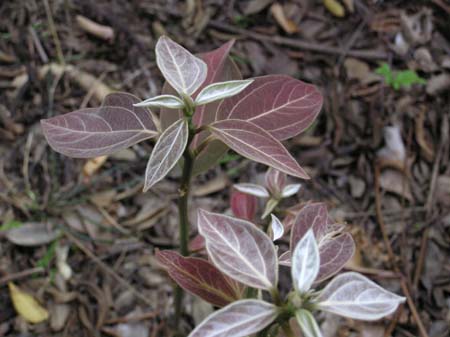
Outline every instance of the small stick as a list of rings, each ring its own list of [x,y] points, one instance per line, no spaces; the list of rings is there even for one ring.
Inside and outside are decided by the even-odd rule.
[[[99,24],[83,16],[77,14],[76,19],[76,20],[78,24],[84,31],[97,37],[104,40],[110,41],[114,39],[114,31],[111,27]]]
[[[419,330],[421,337],[429,337],[419,315],[413,300],[410,294],[407,283],[405,277],[401,273],[397,265],[395,255],[392,249],[387,233],[386,228],[383,217],[381,205],[380,182],[379,184],[380,174],[380,168],[379,163],[375,163],[374,177],[375,183],[375,192],[376,214],[377,221],[378,221],[383,238],[393,270],[397,273],[402,275],[400,283],[402,291],[405,296],[407,300],[408,305]]]
[[[64,56],[59,38],[57,32],[53,18],[50,6],[48,0],[43,0],[44,2],[45,10],[49,26],[50,31],[52,35],[55,45],[59,63],[62,65],[65,65],[65,61]]]
[[[309,42],[299,39],[295,39],[278,36],[269,36],[235,27],[231,25],[214,20],[212,20],[207,24],[214,28],[227,31],[260,41],[267,41],[275,44],[288,46],[294,48],[317,52],[327,54],[333,54],[342,55],[346,51],[339,47],[329,46],[322,44]],[[384,60],[388,59],[388,55],[385,51],[369,50],[348,50],[346,54],[353,57],[371,60]]]
[[[77,238],[67,231],[66,230],[65,234],[68,239],[73,243],[86,255],[95,263],[107,274],[114,278],[118,283],[127,288],[139,299],[144,303],[152,307],[153,303],[143,295],[134,288],[129,282],[124,279],[114,271],[106,264],[102,261],[93,253],[80,242]]]
[[[0,287],[4,286],[9,282],[19,279],[24,278],[37,273],[41,273],[45,272],[45,269],[41,267],[36,267],[34,268],[28,269],[23,271],[8,275],[0,279]]]
[[[151,312],[147,312],[137,315],[133,315],[115,318],[105,321],[104,324],[108,325],[120,323],[135,322],[151,319],[157,317],[159,313],[158,311],[149,311]]]

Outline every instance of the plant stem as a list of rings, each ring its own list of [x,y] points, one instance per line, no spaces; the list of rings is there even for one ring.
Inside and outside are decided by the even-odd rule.
[[[189,148],[190,143],[193,137],[193,133],[190,132],[188,143],[183,155],[184,160],[183,169],[179,191],[178,207],[179,217],[179,236],[180,244],[179,249],[182,256],[189,256],[189,226],[188,207],[188,203],[192,173],[194,161],[194,158]],[[174,298],[175,314],[175,327],[178,327],[182,311],[183,289],[177,286],[175,290]]]
[[[285,337],[295,337],[295,335],[291,328],[289,324],[289,320],[281,325],[283,331],[285,335]]]
[[[183,154],[184,159],[184,163],[182,177],[179,192],[178,208],[179,210],[179,227],[180,251],[181,255],[185,256],[189,255],[188,245],[189,239],[189,229],[188,206],[188,201],[190,189],[190,183],[191,179],[194,160],[188,147]]]

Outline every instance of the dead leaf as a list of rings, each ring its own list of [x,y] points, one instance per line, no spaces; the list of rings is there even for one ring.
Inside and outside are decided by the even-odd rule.
[[[351,14],[352,13],[354,12],[354,1],[352,0],[342,0],[344,4]]]
[[[436,188],[436,201],[446,206],[450,206],[450,176],[443,175],[439,175],[437,179]]]
[[[372,72],[368,64],[360,60],[353,58],[347,58],[344,63],[344,65],[348,79],[353,80],[357,80],[364,84],[373,83],[371,82],[379,81],[381,77],[378,75]]]
[[[101,168],[106,161],[108,157],[109,156],[101,156],[87,160],[83,167],[83,175],[87,178],[91,177],[91,176]]]
[[[57,238],[60,232],[59,230],[52,229],[52,225],[49,223],[44,223],[31,222],[25,223],[22,226],[8,230],[6,234],[6,238],[13,243],[20,246],[39,246],[47,244],[51,242]]]
[[[450,74],[446,73],[442,73],[442,74],[437,75],[430,78],[427,82],[426,90],[427,94],[432,95],[436,95],[450,88]]]
[[[70,306],[67,304],[62,304],[54,303],[50,310],[50,326],[52,330],[56,332],[62,330],[64,327],[69,316],[70,312]]]
[[[49,315],[47,310],[43,307],[29,294],[24,292],[13,283],[9,281],[8,285],[12,302],[17,313],[26,321],[34,324],[42,322],[48,319]]]
[[[326,9],[332,14],[337,17],[344,17],[345,15],[345,10],[341,3],[336,0],[323,0],[323,3]]]
[[[415,133],[416,139],[426,160],[432,162],[434,158],[435,154],[433,146],[430,140],[430,137],[426,130],[424,125],[425,121],[425,107],[422,107],[419,112],[415,119]]]
[[[258,13],[261,11],[271,3],[274,1],[272,0],[253,0],[249,1],[243,10],[244,15],[250,15]]]
[[[110,41],[114,39],[114,31],[111,27],[99,24],[83,16],[77,14],[76,19],[76,20],[78,24],[84,31],[97,37],[104,40]]]
[[[286,33],[291,34],[295,33],[299,30],[297,26],[293,21],[286,17],[284,10],[282,5],[277,2],[272,5],[270,9],[271,12],[277,22],[283,29]]]
[[[215,178],[200,186],[196,186],[193,188],[192,195],[196,197],[200,197],[215,193],[222,190],[227,187],[228,183],[228,179],[226,175],[225,174],[221,174],[216,177]]]
[[[402,29],[403,34],[409,43],[413,46],[426,43],[431,40],[433,29],[433,18],[431,9],[427,8],[423,8],[423,9],[415,14],[411,15],[407,15],[406,12],[402,12],[400,17]]]
[[[395,125],[396,126],[386,126],[383,131],[384,131],[385,146],[376,154],[380,157],[387,160],[398,161],[403,165],[406,155],[406,150],[401,134],[401,130],[399,126]]]
[[[397,171],[390,169],[384,169],[380,176],[380,185],[384,190],[395,194],[405,198],[411,202],[413,201],[413,197],[410,184],[406,177],[401,173]]]

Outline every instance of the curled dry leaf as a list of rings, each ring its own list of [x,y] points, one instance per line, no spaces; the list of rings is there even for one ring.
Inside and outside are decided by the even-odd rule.
[[[299,134],[310,126],[317,116],[321,108],[323,100],[322,95],[315,86],[303,82],[284,75],[270,75],[255,78],[253,83],[249,85],[246,89],[239,94],[225,100],[219,105],[217,113],[217,120],[227,120],[231,119],[244,120],[255,124],[263,129],[279,140],[284,140]]]
[[[275,138],[262,128],[250,122],[242,120],[235,120],[231,119],[216,122],[210,125],[209,129],[213,135],[219,139],[235,151],[243,156],[255,161],[267,165],[290,175],[305,179],[309,179],[308,175],[299,165],[282,144]]]
[[[124,93],[115,93],[107,96],[100,108],[87,108],[41,121],[43,132],[49,144],[54,150],[70,157],[87,158],[107,155],[147,139],[155,137],[157,133],[155,126],[147,110],[132,106],[140,100],[132,95]]]
[[[269,303],[259,300],[250,299],[248,300],[241,300],[233,303],[209,316],[206,320],[199,325],[191,333],[188,337],[243,337],[251,335],[263,329],[275,320],[277,313],[277,307]]]
[[[335,278],[326,286],[317,299],[317,305],[322,310],[355,319],[367,320],[371,321],[376,320],[393,313],[397,309],[398,305],[404,302],[405,298],[399,296],[384,289],[367,278],[357,273],[350,272],[339,275]]]
[[[48,319],[49,315],[47,310],[43,307],[29,294],[24,292],[13,283],[11,281],[8,285],[11,299],[15,309],[20,316],[28,322],[35,324],[42,322]]]
[[[145,173],[145,179],[144,192],[150,189],[155,184],[164,178],[175,165],[181,157],[186,147],[189,133],[187,120],[180,119],[162,133],[151,154]]]
[[[246,285],[256,288],[269,290],[277,286],[278,278],[278,263],[274,245],[268,236],[253,224],[247,221],[219,214],[207,212],[203,210],[199,210],[198,217],[198,226],[200,234],[205,238],[208,254],[215,266],[223,272],[234,279]]]
[[[222,307],[232,302],[240,299],[242,295],[243,287],[233,280],[226,276],[207,260],[193,257],[184,257],[173,251],[166,250],[164,251],[159,251],[155,254],[158,259],[164,266],[171,277],[177,284],[187,291],[200,297],[206,301],[216,306]]]
[[[283,29],[286,33],[291,34],[295,33],[299,30],[297,26],[293,21],[286,17],[282,5],[278,3],[274,3],[270,8],[270,10],[272,14],[277,22]]]
[[[99,24],[83,16],[77,14],[76,19],[76,20],[79,26],[84,30],[90,34],[91,34],[101,39],[110,41],[114,39],[114,31],[111,27]]]
[[[207,66],[205,62],[199,58],[193,55],[183,47],[176,43],[166,36],[162,36],[157,42],[155,51],[157,64],[163,75],[170,84],[178,93],[190,96],[198,89],[205,80],[207,75]]]

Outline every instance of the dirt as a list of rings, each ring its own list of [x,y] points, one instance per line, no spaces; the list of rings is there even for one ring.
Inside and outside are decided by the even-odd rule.
[[[284,143],[313,177],[287,205],[309,200],[326,201],[334,218],[346,222],[357,243],[357,253],[346,269],[361,271],[387,288],[408,298],[408,302],[393,316],[371,324],[319,315],[324,336],[399,336],[444,337],[450,334],[450,195],[449,100],[450,78],[450,3],[444,0],[416,1],[341,0],[344,16],[318,1],[299,0],[199,1],[104,1],[72,0],[48,1],[23,0],[0,3],[0,271],[0,336],[172,336],[173,287],[154,259],[154,250],[177,247],[177,170],[150,192],[142,194],[143,174],[152,143],[142,143],[103,160],[91,161],[67,158],[53,152],[46,144],[38,120],[85,107],[96,107],[109,91],[126,91],[145,99],[159,93],[164,82],[155,64],[154,47],[158,37],[165,33],[197,54],[213,49],[231,39],[237,39],[231,54],[245,78],[273,73],[283,73],[319,86],[326,100],[318,121],[307,132]],[[195,226],[195,209],[199,207],[228,212],[230,188],[234,182],[256,182],[266,168],[231,154],[219,166],[195,179],[191,219]],[[13,309],[7,284],[10,280],[32,296],[50,312],[50,319],[38,324],[29,324]],[[213,308],[187,295],[181,327],[187,332]],[[376,72],[384,62],[396,75],[409,69],[425,81],[396,89]],[[81,26],[78,15],[104,26],[94,34]],[[8,228],[25,228],[18,238],[11,239]]]

